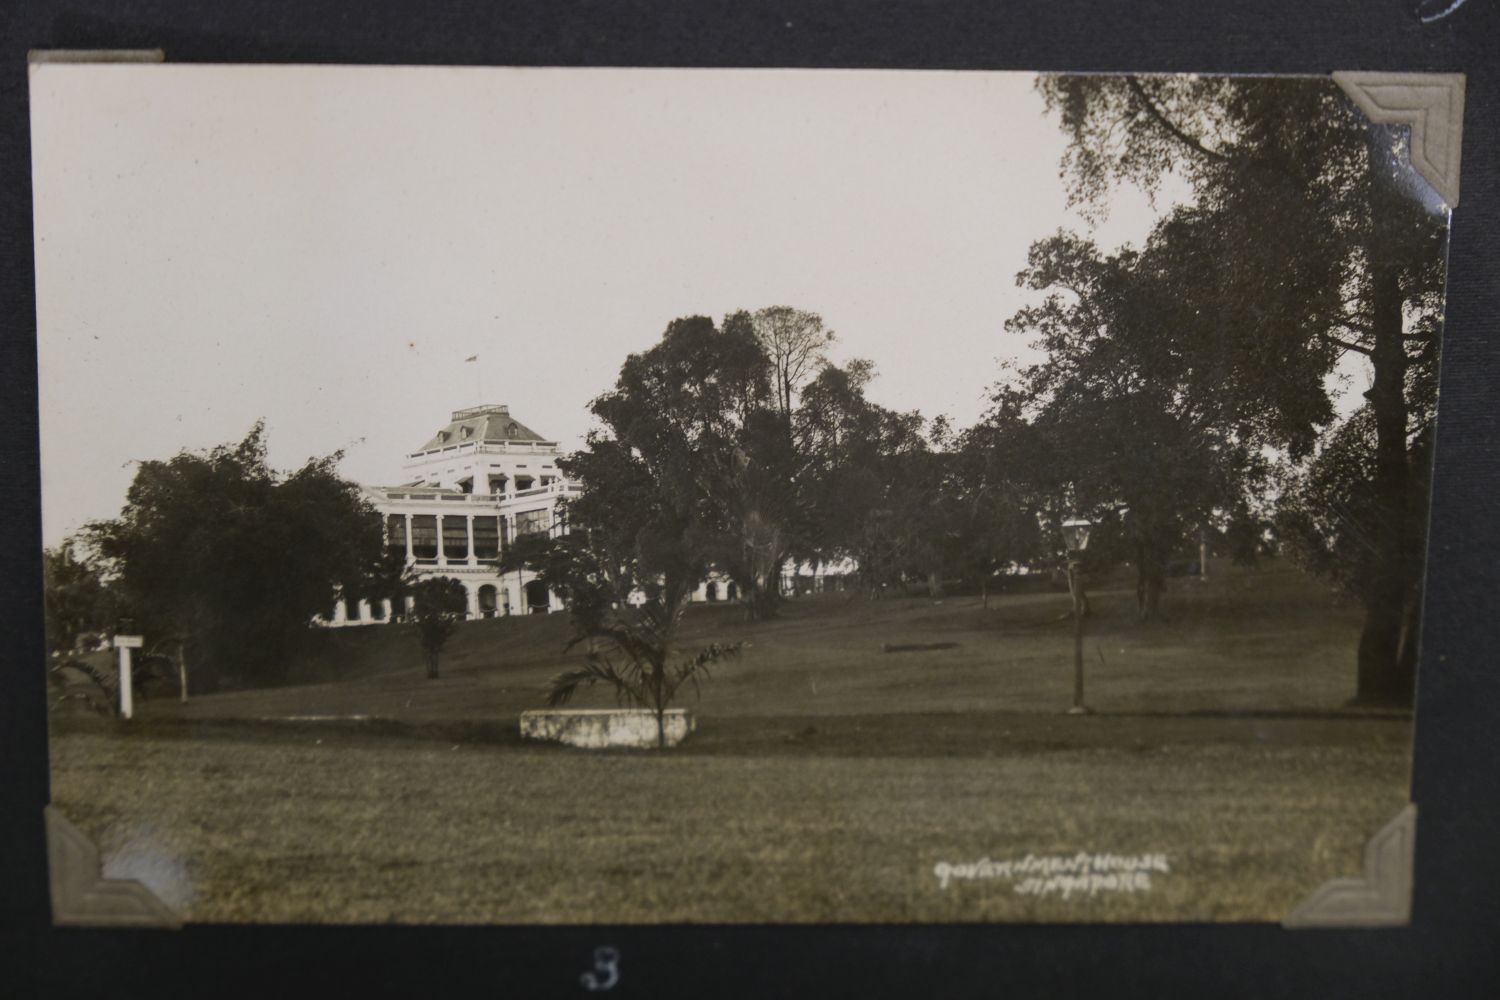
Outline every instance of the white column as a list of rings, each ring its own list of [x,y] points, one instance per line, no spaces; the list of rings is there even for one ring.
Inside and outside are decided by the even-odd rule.
[[[473,526],[474,518],[474,514],[466,514],[466,525],[468,550],[467,564],[474,568],[478,563],[475,552]]]
[[[131,660],[131,648],[127,646],[120,646],[119,651],[119,687],[120,711],[122,718],[129,720],[133,717],[133,682]]]
[[[467,617],[471,619],[479,618],[478,597],[477,588],[466,584],[465,587],[467,611]]]
[[[412,538],[411,519],[411,513],[406,513],[402,515],[404,525],[406,559],[409,566],[414,562],[414,554]]]

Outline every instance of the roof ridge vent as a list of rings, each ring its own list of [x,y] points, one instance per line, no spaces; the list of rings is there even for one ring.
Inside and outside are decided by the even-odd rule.
[[[508,404],[485,404],[478,406],[452,411],[451,422],[456,422],[486,415],[492,415],[509,416]]]

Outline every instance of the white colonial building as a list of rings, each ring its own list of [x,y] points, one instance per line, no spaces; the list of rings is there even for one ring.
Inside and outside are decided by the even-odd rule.
[[[558,501],[581,492],[581,485],[567,481],[558,467],[558,442],[547,440],[511,416],[507,405],[495,404],[453,411],[449,423],[418,449],[406,456],[404,486],[364,488],[368,498],[383,515],[388,545],[403,552],[417,578],[448,577],[461,581],[468,597],[468,618],[482,618],[563,610],[564,604],[527,570],[500,573],[499,556],[518,536],[564,532]],[[398,610],[389,601],[373,602],[339,598],[325,624],[341,626],[388,622]],[[714,573],[700,586],[693,599],[706,602],[738,600],[736,586],[725,577]]]
[[[512,417],[506,405],[484,405],[453,412],[449,423],[418,449],[406,455],[404,486],[364,488],[368,497],[384,517],[388,545],[404,552],[417,578],[447,576],[461,581],[468,595],[468,617],[480,618],[558,610],[563,604],[527,571],[499,573],[500,552],[520,535],[559,532],[558,501],[582,488],[565,480],[557,466],[559,447]],[[390,602],[338,600],[329,625],[350,625],[392,620]]]

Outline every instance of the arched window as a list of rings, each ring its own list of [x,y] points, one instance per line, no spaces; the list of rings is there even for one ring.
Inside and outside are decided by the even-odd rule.
[[[495,617],[497,609],[497,587],[486,583],[478,589],[478,602],[480,617],[485,618]]]
[[[714,581],[709,581],[706,585],[705,590],[706,600],[710,602],[717,602],[719,598],[718,584]]]
[[[550,601],[547,588],[541,580],[534,580],[525,585],[525,598],[529,613],[545,613],[550,610]]]

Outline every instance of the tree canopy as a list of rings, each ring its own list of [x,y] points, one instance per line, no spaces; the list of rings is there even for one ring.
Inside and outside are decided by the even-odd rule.
[[[851,557],[871,594],[922,576],[936,597],[953,574],[987,579],[998,567],[1032,556],[1037,539],[1036,520],[1008,471],[1002,471],[982,445],[994,436],[956,434],[945,419],[887,410],[866,397],[874,366],[860,358],[836,365],[822,353],[832,338],[815,314],[784,307],[729,314],[718,326],[704,316],[675,320],[654,347],[626,359],[614,388],[592,404],[602,426],[563,467],[586,488],[568,507],[569,532],[586,534],[590,574],[619,583],[634,571],[633,585],[640,586],[641,537],[693,539],[693,553],[682,564],[727,571],[748,597],[753,615],[774,615],[783,567],[790,561],[821,563]],[[554,564],[553,579],[560,590],[586,595],[594,585]],[[566,564],[576,570],[582,553],[572,552]]]
[[[591,409],[603,425],[572,463],[570,472],[614,497],[635,499],[623,525],[619,516],[596,510],[603,522],[595,526],[610,538],[650,524],[696,539],[695,561],[711,561],[724,567],[749,596],[751,610],[760,615],[774,614],[779,595],[780,570],[791,550],[800,515],[795,450],[775,406],[772,364],[758,338],[751,315],[742,312],[728,316],[720,327],[702,316],[673,320],[656,346],[626,359],[614,388],[594,401]]]
[[[113,596],[102,580],[97,566],[79,557],[72,542],[66,542],[57,548],[45,550],[43,554],[44,590],[44,604],[49,652],[69,652],[75,649],[79,642],[92,634],[107,632],[113,628],[114,606]]]
[[[467,594],[462,582],[449,577],[433,577],[419,580],[409,588],[413,601],[412,612],[424,658],[428,680],[440,677],[440,656],[448,641],[465,616],[467,608]]]
[[[1136,573],[1141,618],[1154,618],[1171,552],[1230,513],[1247,509],[1265,492],[1271,468],[1264,449],[1279,447],[1300,453],[1310,448],[1316,422],[1329,420],[1333,411],[1318,379],[1297,376],[1267,380],[1258,370],[1275,347],[1233,318],[1202,308],[1197,226],[1178,215],[1159,225],[1143,252],[1128,248],[1106,255],[1088,240],[1065,232],[1035,244],[1018,284],[1047,294],[1041,304],[1021,310],[1006,323],[1011,332],[1032,334],[1047,358],[1022,370],[1017,385],[1005,390],[1032,421],[1031,455],[1021,460],[1035,487],[1096,520],[1115,514]]]
[[[1294,455],[1306,455],[1330,415],[1315,391],[1341,355],[1352,352],[1368,359],[1372,374],[1368,391],[1371,459],[1369,537],[1377,557],[1367,564],[1366,619],[1359,650],[1359,698],[1410,703],[1414,680],[1399,651],[1417,582],[1410,530],[1414,452],[1434,374],[1443,280],[1447,212],[1406,165],[1405,131],[1369,123],[1331,80],[1320,78],[1046,76],[1038,87],[1070,139],[1063,165],[1074,203],[1102,214],[1115,187],[1124,182],[1158,193],[1169,176],[1179,177],[1191,189],[1192,204],[1158,229],[1157,236],[1178,251],[1183,274],[1199,269],[1200,279],[1184,285],[1183,306],[1226,323],[1230,342],[1261,346],[1260,362],[1222,385],[1272,390],[1277,435]]]
[[[241,442],[200,453],[184,451],[171,459],[140,462],[120,517],[88,525],[82,535],[99,559],[139,629],[154,638],[183,641],[202,683],[208,686],[220,681],[276,681],[283,676],[287,660],[315,616],[326,613],[339,586],[358,588],[380,561],[383,547],[380,519],[356,485],[337,476],[338,454],[313,460],[285,475],[268,467],[263,424],[257,423]]]

